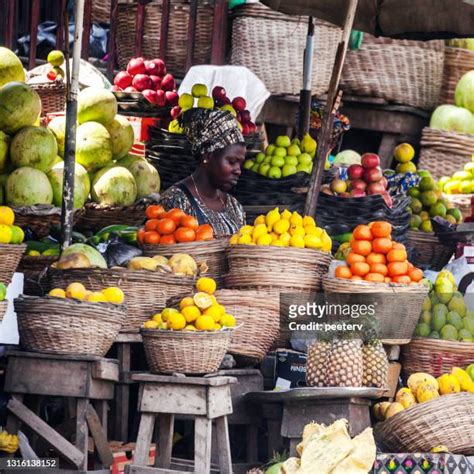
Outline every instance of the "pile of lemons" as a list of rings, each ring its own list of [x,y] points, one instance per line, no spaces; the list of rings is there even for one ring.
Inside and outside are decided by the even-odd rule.
[[[235,245],[241,244],[248,245],[291,247],[316,249],[331,253],[332,244],[332,240],[324,229],[318,227],[313,217],[300,215],[298,212],[292,212],[288,210],[279,211],[279,208],[275,208],[264,215],[259,215],[255,220],[253,225],[245,225],[235,234],[230,238],[230,244]]]
[[[53,288],[48,294],[49,296],[59,298],[66,298],[97,303],[101,303],[124,304],[125,296],[121,289],[117,287],[109,287],[99,291],[88,291],[83,284],[79,282],[70,283],[65,290],[61,288]]]
[[[14,224],[15,219],[15,215],[13,210],[9,207],[5,206],[0,206],[0,244],[21,244],[24,240],[24,233],[22,229]]]
[[[183,298],[179,304],[179,309],[168,307],[164,308],[161,312],[156,314],[149,320],[144,323],[143,327],[146,329],[156,329],[182,331],[216,331],[226,328],[230,328],[235,326],[236,322],[235,318],[231,315],[227,313],[225,307],[218,302],[214,294],[217,288],[217,285],[214,279],[207,277],[200,277],[196,283],[196,288],[197,292],[194,295]]]

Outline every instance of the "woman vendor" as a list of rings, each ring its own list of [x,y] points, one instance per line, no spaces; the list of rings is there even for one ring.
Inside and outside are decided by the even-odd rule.
[[[161,196],[161,204],[167,209],[178,208],[197,218],[200,224],[208,223],[212,226],[216,237],[230,236],[238,231],[245,223],[245,214],[241,205],[235,198],[227,193],[236,185],[241,173],[241,167],[244,161],[246,149],[243,136],[234,117],[227,111],[194,108],[183,113],[180,118],[180,122],[192,147],[193,153],[198,156],[200,163],[198,167],[191,175],[167,189]]]

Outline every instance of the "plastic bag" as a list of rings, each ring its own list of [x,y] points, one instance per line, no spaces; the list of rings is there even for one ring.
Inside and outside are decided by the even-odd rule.
[[[133,258],[142,255],[142,251],[136,247],[124,243],[118,239],[112,241],[107,244],[106,250],[102,253],[106,261],[109,268],[116,266],[126,266],[129,261]]]

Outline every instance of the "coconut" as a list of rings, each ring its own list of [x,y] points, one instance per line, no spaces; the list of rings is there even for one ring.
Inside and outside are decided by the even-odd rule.
[[[39,170],[29,167],[21,167],[12,172],[9,176],[6,183],[6,204],[13,206],[30,206],[38,204],[52,204],[53,200],[53,190],[46,174]]]
[[[128,168],[134,177],[137,185],[137,198],[141,198],[160,191],[160,177],[157,169],[144,158],[137,159]]]
[[[5,132],[0,131],[0,172],[3,172],[5,169],[8,156],[9,149],[10,143],[10,137],[4,133]]]
[[[64,161],[54,166],[52,170],[47,175],[53,190],[53,203],[58,207],[62,205],[63,189]],[[75,165],[74,182],[74,208],[82,208],[87,200],[88,193],[84,184],[83,177],[80,176],[78,172],[78,167],[81,167],[88,181],[87,173],[81,165],[77,164]]]
[[[76,162],[85,167],[87,171],[92,171],[107,165],[112,161],[112,144],[110,134],[104,126],[96,122],[88,122],[77,127],[76,142]]]
[[[20,130],[13,138],[10,149],[10,155],[12,164],[16,167],[28,166],[46,172],[50,171],[56,158],[58,150],[56,140],[52,132],[46,128],[29,126]]]
[[[23,127],[33,125],[38,118],[41,112],[41,102],[39,94],[26,84],[19,82],[11,82],[0,88],[0,130],[10,135],[12,135]]]
[[[134,141],[134,131],[129,121],[124,116],[117,115],[113,120],[106,125],[106,127],[111,137],[112,143],[112,151],[114,160],[122,158],[129,152],[133,145]]]
[[[92,198],[96,203],[113,206],[130,206],[136,201],[137,195],[137,188],[135,180],[132,174],[126,168],[118,166],[110,166],[102,169],[97,172],[92,183],[91,192]]]
[[[22,64],[19,58],[9,49],[4,47],[0,47],[0,87],[8,83],[16,81],[19,82],[24,82],[26,78],[25,72]]]
[[[104,124],[110,123],[114,118],[117,115],[118,107],[117,101],[113,93],[105,89],[94,87],[88,87],[80,92],[78,96],[78,122],[81,124],[92,121]]]
[[[90,246],[85,244],[78,243],[70,246],[63,251],[61,255],[60,261],[69,256],[75,254],[79,253],[84,255],[89,260],[92,267],[104,268],[104,269],[108,268],[106,262],[103,256],[94,248]]]
[[[64,158],[65,140],[65,131],[66,121],[65,116],[60,116],[54,118],[49,122],[48,127],[52,132],[56,138],[58,149],[58,153],[60,157]]]
[[[197,263],[191,255],[187,254],[177,253],[170,257],[168,263],[174,273],[178,275],[187,276],[195,276],[198,271]]]

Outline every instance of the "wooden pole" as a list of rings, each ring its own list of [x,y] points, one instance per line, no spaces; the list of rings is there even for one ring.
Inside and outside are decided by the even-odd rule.
[[[110,81],[113,81],[114,75],[114,71],[116,63],[116,39],[117,29],[118,7],[119,0],[111,0],[110,22],[110,26],[108,44],[108,53],[107,72],[107,76]]]
[[[353,24],[358,4],[358,0],[350,0],[349,3],[341,42],[339,43],[333,68],[324,115],[323,121],[316,154],[316,165],[313,169],[306,201],[305,210],[305,215],[315,216],[316,212],[318,197],[323,177],[326,159],[330,151],[330,146],[331,136],[335,113],[336,113],[335,107],[342,70]]]

